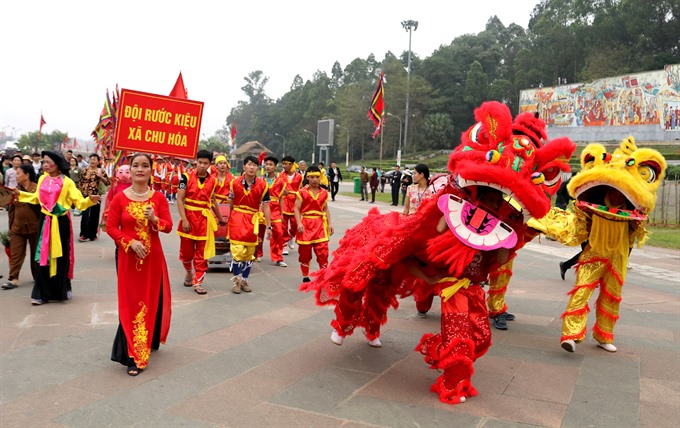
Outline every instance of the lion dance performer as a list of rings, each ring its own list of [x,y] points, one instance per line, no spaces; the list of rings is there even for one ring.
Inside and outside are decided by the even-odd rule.
[[[636,240],[639,246],[643,245],[646,239],[645,223],[656,204],[656,194],[665,173],[666,163],[662,155],[653,149],[637,148],[633,137],[627,137],[611,155],[601,144],[589,144],[581,154],[582,171],[572,178],[567,187],[569,193],[576,201],[573,214],[556,208],[539,221],[545,226],[548,234],[568,245],[577,245],[587,240],[587,245],[579,258],[576,276],[576,282],[562,319],[561,347],[569,352],[575,352],[576,344],[585,339],[587,316],[590,311],[588,302],[596,287],[600,289],[596,305],[596,320],[593,330],[593,336],[600,348],[616,353],[613,330],[619,317],[619,310],[629,254]]]
[[[568,170],[567,161],[576,146],[566,138],[537,143],[525,135],[513,135],[511,114],[506,106],[497,102],[486,102],[474,111],[478,123],[462,134],[462,142],[450,156],[448,182],[413,215],[405,216],[395,212],[381,215],[375,208],[356,226],[345,233],[329,267],[314,274],[313,281],[301,285],[301,291],[316,290],[317,304],[335,304],[335,316],[331,340],[339,346],[358,327],[364,328],[370,345],[379,346],[380,327],[387,321],[387,309],[399,307],[397,299],[412,295],[418,290],[433,290],[440,295],[442,302],[441,333],[424,335],[416,349],[422,353],[430,367],[442,372],[431,388],[444,403],[457,404],[478,393],[471,383],[474,361],[486,352],[492,341],[484,293],[480,285],[492,270],[508,261],[522,244],[528,218],[545,216],[550,208],[550,198],[545,186],[556,184],[562,170]],[[535,116],[528,120],[529,131],[546,126]]]

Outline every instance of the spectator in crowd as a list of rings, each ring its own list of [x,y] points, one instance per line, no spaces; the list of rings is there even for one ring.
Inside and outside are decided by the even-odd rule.
[[[328,176],[331,189],[331,200],[335,202],[335,197],[339,190],[339,183],[342,182],[342,175],[340,170],[337,166],[336,162],[332,162],[330,167],[328,171]]]
[[[32,155],[32,165],[34,169],[36,176],[38,176],[42,173],[42,169],[41,154],[35,151]]]
[[[8,282],[2,285],[3,290],[17,288],[21,269],[26,258],[26,247],[28,242],[31,257],[29,257],[31,271],[34,283],[38,281],[38,271],[39,267],[33,256],[36,252],[40,221],[40,206],[15,200],[9,205],[8,214],[8,219],[10,235],[10,249],[11,255]],[[36,175],[31,165],[20,165],[16,172],[17,188],[21,191],[32,193],[36,191]]]
[[[368,197],[367,188],[369,181],[369,176],[367,172],[366,171],[364,166],[361,166],[360,177],[360,193],[361,197],[360,201],[368,201]]]
[[[377,170],[374,166],[371,171],[373,171],[371,176],[370,179],[369,183],[371,191],[371,202],[369,203],[375,203],[375,197],[377,189],[379,184],[379,180]]]
[[[402,174],[401,183],[402,202],[401,205],[403,206],[405,205],[406,195],[407,188],[412,184],[413,184],[413,179],[411,173],[411,171],[407,168],[406,168],[403,175]]]
[[[398,206],[399,202],[399,191],[401,187],[401,182],[402,174],[400,170],[400,165],[395,165],[393,174],[390,181],[392,198],[392,202],[391,206]]]

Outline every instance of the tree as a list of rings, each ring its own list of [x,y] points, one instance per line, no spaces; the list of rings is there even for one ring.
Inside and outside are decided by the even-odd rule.
[[[17,143],[17,147],[24,153],[31,152],[40,152],[44,150],[48,150],[60,152],[61,148],[61,145],[67,137],[67,134],[57,130],[48,133],[42,133],[38,139],[38,132],[36,131],[21,135]]]
[[[487,93],[487,76],[484,72],[481,65],[478,61],[474,61],[471,65],[467,75],[465,86],[465,102],[474,107],[478,106],[486,99]]]

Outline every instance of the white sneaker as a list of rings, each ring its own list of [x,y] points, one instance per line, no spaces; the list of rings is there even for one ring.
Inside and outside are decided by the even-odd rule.
[[[288,266],[286,262],[284,261],[280,261],[275,263],[276,265],[277,266],[282,267],[286,267]]]
[[[569,340],[565,340],[561,342],[561,347],[568,352],[574,353],[573,352],[575,351],[576,345],[575,341],[570,339]]]
[[[341,346],[343,343],[344,339],[345,338],[335,331],[334,329],[331,335],[331,341],[335,344],[339,346]]]
[[[379,338],[378,338],[368,341],[369,346],[377,348],[379,348],[382,346],[381,342]]]
[[[290,241],[288,245],[288,247],[292,250],[296,249],[295,248],[295,243],[294,241]]]
[[[289,255],[289,252],[287,246],[284,246],[282,253],[282,255]]]
[[[616,352],[617,350],[616,346],[611,343],[601,343],[599,341],[597,346],[609,352]]]

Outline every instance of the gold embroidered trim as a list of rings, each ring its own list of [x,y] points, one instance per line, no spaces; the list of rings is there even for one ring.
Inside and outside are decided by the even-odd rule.
[[[136,356],[135,361],[137,367],[141,369],[145,368],[150,356],[150,349],[148,345],[148,331],[145,324],[145,319],[147,312],[147,308],[145,304],[140,301],[139,304],[141,307],[133,322],[133,343]]]

